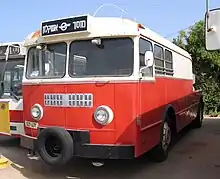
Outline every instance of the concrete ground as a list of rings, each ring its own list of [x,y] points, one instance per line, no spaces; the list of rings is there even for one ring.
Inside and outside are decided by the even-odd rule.
[[[177,143],[173,147],[167,161],[159,164],[148,161],[145,156],[136,160],[128,161],[109,161],[105,163],[104,167],[98,168],[92,166],[89,160],[77,159],[70,162],[68,165],[61,168],[51,168],[39,160],[32,160],[27,158],[26,151],[18,146],[18,141],[9,139],[5,137],[0,138],[0,152],[14,163],[9,168],[0,170],[0,179],[51,179],[49,178],[58,179],[114,179],[121,178],[130,179],[135,178],[162,179],[216,179],[220,178],[220,120],[205,120],[202,128],[194,130],[185,130],[181,135]]]

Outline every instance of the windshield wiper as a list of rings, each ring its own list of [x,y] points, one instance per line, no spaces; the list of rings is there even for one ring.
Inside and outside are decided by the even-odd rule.
[[[13,96],[15,100],[19,101],[21,99],[12,91],[10,92],[12,96]]]

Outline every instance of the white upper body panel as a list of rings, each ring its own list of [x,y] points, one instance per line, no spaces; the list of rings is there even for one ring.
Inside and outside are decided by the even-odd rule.
[[[68,43],[75,40],[86,39],[91,39],[97,37],[110,37],[114,38],[119,37],[129,37],[133,38],[135,51],[134,56],[134,61],[139,61],[139,51],[138,53],[139,46],[139,42],[138,37],[143,36],[151,41],[156,43],[172,51],[173,55],[173,64],[174,76],[167,76],[170,78],[177,78],[191,80],[193,79],[192,68],[192,63],[190,54],[186,51],[182,49],[168,40],[144,26],[132,20],[122,18],[110,17],[95,17],[88,15],[87,24],[87,30],[83,31],[72,32],[42,36],[42,30],[37,31],[32,33],[26,38],[25,42],[25,46],[30,47],[42,43],[53,43],[66,41]],[[67,67],[65,77],[61,79],[33,79],[29,80],[24,77],[23,82],[24,84],[43,83],[68,83],[87,82],[92,83],[97,81],[97,78],[75,78],[73,79],[69,77]],[[108,81],[137,81],[137,70],[139,67],[137,63],[134,67],[136,69],[136,73],[128,77],[99,77],[99,80]],[[65,18],[52,20],[57,22]]]

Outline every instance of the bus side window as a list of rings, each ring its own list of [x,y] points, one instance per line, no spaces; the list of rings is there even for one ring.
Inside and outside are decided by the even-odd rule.
[[[173,74],[173,59],[172,52],[166,49],[165,50],[165,69],[166,75],[172,76]]]
[[[164,56],[164,52],[163,48],[158,45],[155,44],[154,47],[154,52],[155,68],[155,74],[158,75],[165,75],[165,71]]]
[[[152,43],[149,41],[142,38],[140,38],[139,43],[139,55],[140,65],[139,69],[142,69],[140,68],[144,67],[144,55],[146,51],[153,51]],[[145,69],[144,70],[144,76],[153,77],[153,66],[152,66],[150,67],[149,67]]]

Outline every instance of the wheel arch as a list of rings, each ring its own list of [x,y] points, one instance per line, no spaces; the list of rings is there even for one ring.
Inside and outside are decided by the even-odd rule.
[[[174,108],[173,105],[169,104],[170,105],[167,105],[163,114],[163,121],[167,120],[166,119],[167,114],[168,115],[171,121],[170,120],[171,124],[171,129],[173,134],[177,133],[177,126],[176,117],[176,113]]]

